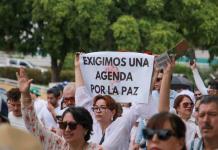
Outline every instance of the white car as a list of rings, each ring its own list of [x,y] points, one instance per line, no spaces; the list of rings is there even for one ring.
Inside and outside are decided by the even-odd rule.
[[[26,68],[37,69],[41,71],[42,72],[44,72],[49,71],[45,68],[44,68],[37,66],[33,64],[29,61],[20,59],[9,58],[7,64],[7,66],[16,67],[21,67],[21,66]]]

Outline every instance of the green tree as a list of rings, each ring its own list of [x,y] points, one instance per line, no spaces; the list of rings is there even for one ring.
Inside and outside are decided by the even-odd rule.
[[[118,50],[136,50],[139,48],[140,44],[140,36],[139,31],[138,24],[134,17],[128,16],[121,16],[112,26],[113,33],[117,46]]]
[[[218,45],[218,2],[215,0],[184,0],[180,1],[176,0],[9,0],[11,1],[3,0],[0,3],[0,47],[5,50],[15,51],[21,51],[25,53],[31,53],[49,54],[52,59],[52,81],[58,81],[60,76],[60,72],[67,54],[82,49],[86,52],[108,50],[117,50],[140,51],[147,49],[151,49],[155,53],[161,53],[175,46],[177,42],[184,38],[188,40],[194,48],[210,49],[211,56],[218,55],[217,49]]]

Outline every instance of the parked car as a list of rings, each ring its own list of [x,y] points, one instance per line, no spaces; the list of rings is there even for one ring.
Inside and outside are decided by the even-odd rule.
[[[42,72],[46,72],[47,70],[48,69],[37,66],[33,64],[29,61],[21,59],[12,58],[8,58],[5,63],[5,65],[0,65],[2,66],[17,67],[17,68],[22,67],[34,69],[37,69],[41,71]]]

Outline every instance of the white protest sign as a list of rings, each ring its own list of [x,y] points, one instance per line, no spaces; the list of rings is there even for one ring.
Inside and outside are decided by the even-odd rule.
[[[82,73],[86,86],[91,94],[94,96],[99,94],[104,95],[111,95],[116,101],[121,102],[136,102],[147,103],[150,91],[150,87],[153,69],[154,56],[149,55],[140,53],[128,52],[93,52],[95,53],[81,54],[80,57],[80,64]]]

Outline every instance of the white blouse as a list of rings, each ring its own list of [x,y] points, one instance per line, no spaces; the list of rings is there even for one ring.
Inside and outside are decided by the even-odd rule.
[[[133,104],[127,112],[120,117],[118,118],[114,121],[106,128],[105,133],[104,141],[102,144],[102,146],[104,150],[128,150],[129,146],[130,138],[130,133],[132,128],[134,124],[140,116],[145,118],[150,118],[153,114],[157,112],[157,106],[148,101],[148,104],[142,103],[137,103]],[[86,108],[91,114],[94,122],[93,127],[93,134],[91,137],[91,142],[98,143],[99,143],[102,137],[102,131],[100,125],[96,120],[94,114],[91,109],[91,108],[93,104],[93,99],[90,95],[86,87],[82,86],[76,89],[75,99],[76,101],[76,106],[81,106]]]

